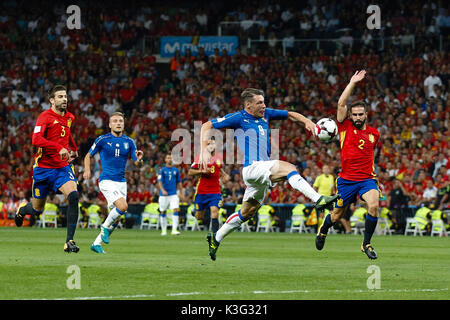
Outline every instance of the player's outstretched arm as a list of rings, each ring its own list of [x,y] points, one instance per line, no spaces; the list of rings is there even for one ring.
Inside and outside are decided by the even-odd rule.
[[[91,157],[89,153],[87,153],[84,159],[84,169],[83,178],[86,180],[90,179],[91,175],[91,171],[90,167]]]
[[[350,96],[353,91],[354,88],[356,83],[362,80],[365,76],[366,72],[365,70],[360,70],[362,71],[356,71],[355,73],[350,80],[350,81],[344,90],[340,97],[338,101],[337,118],[338,122],[343,122],[347,116],[347,103]]]
[[[207,149],[208,139],[210,135],[210,131],[212,130],[213,126],[211,121],[208,121],[203,124],[201,128],[200,139],[201,147],[200,151],[199,166],[200,170],[206,170],[211,156]]]
[[[316,125],[315,124],[313,121],[307,118],[301,114],[296,112],[290,111],[288,113],[288,119],[295,122],[300,122],[304,124],[306,129],[314,135],[315,135],[315,131],[314,130]]]

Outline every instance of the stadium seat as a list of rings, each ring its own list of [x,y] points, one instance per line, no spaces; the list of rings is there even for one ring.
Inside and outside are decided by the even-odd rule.
[[[383,218],[378,218],[378,222],[377,227],[381,228],[380,229],[380,234],[385,235],[390,234],[388,235],[392,235],[392,232],[389,226],[387,219]]]
[[[141,220],[140,229],[145,229],[143,228],[152,229],[158,230],[160,227],[160,223],[159,214],[148,212],[144,211],[141,216]]]
[[[187,214],[186,217],[186,221],[184,229],[186,230],[197,231],[195,230],[200,231],[201,229],[198,223],[198,220],[191,214]]]
[[[242,223],[240,227],[240,231],[243,232],[251,232],[251,230],[248,224],[248,221],[247,221],[243,223]]]
[[[311,228],[306,226],[306,225],[302,216],[298,215],[292,215],[291,221],[291,225],[290,230],[291,233],[296,232],[303,233],[301,232],[309,233],[311,232]]]
[[[267,232],[274,232],[275,230],[273,226],[272,225],[272,220],[270,214],[262,213],[258,213],[258,221],[256,229],[256,232],[262,231]]]
[[[446,231],[445,225],[443,221],[439,219],[435,219],[437,220],[432,220],[431,236],[435,236],[436,235],[440,237],[447,236],[450,234],[450,233]]]
[[[404,235],[407,235],[412,232],[415,237],[418,233],[420,236],[424,236],[423,235],[426,231],[420,229],[418,221],[414,218],[407,218],[406,221],[406,225]],[[415,224],[414,225],[414,226],[411,225]]]
[[[57,212],[55,211],[50,211],[46,210],[48,211],[42,211],[44,212],[40,215],[40,219],[36,222],[36,226],[39,227],[45,228],[49,226],[52,226],[53,228],[57,228]]]
[[[357,217],[351,215],[350,220],[351,223],[354,222],[354,227],[353,225],[352,230],[355,235],[359,233],[363,235],[364,233],[365,228],[365,224],[359,221]]]
[[[101,219],[98,213],[94,212],[91,212],[89,215],[87,228],[99,228],[99,227],[101,223]]]

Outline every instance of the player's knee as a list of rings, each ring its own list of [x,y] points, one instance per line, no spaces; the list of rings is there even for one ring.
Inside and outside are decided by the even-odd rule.
[[[378,200],[377,202],[369,203],[368,204],[368,210],[369,214],[371,214],[373,216],[377,216],[378,214],[379,205],[378,204]]]
[[[118,205],[117,208],[118,209],[122,212],[126,212],[128,209],[128,204],[126,203],[122,203]]]

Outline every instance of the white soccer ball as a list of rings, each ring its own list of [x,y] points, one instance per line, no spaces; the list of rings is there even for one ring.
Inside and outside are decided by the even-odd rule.
[[[335,121],[329,118],[322,118],[316,123],[315,132],[316,136],[322,141],[329,141],[335,137],[336,137],[338,133],[338,129],[336,124]]]

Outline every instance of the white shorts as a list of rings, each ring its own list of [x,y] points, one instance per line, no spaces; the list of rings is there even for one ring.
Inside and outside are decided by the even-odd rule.
[[[249,166],[243,168],[243,180],[247,187],[243,197],[243,201],[246,201],[250,199],[254,199],[262,204],[269,188],[274,185],[270,180],[271,170],[272,166],[279,160],[271,160],[267,161],[255,161]]]
[[[127,183],[125,182],[118,182],[110,180],[103,180],[99,182],[99,188],[100,190],[103,194],[107,201],[108,205],[111,209],[115,207],[114,202],[121,198],[127,199]]]
[[[178,195],[172,195],[168,196],[160,196],[159,199],[159,208],[160,212],[164,212],[168,209],[174,210],[172,209],[179,209],[179,199]]]

